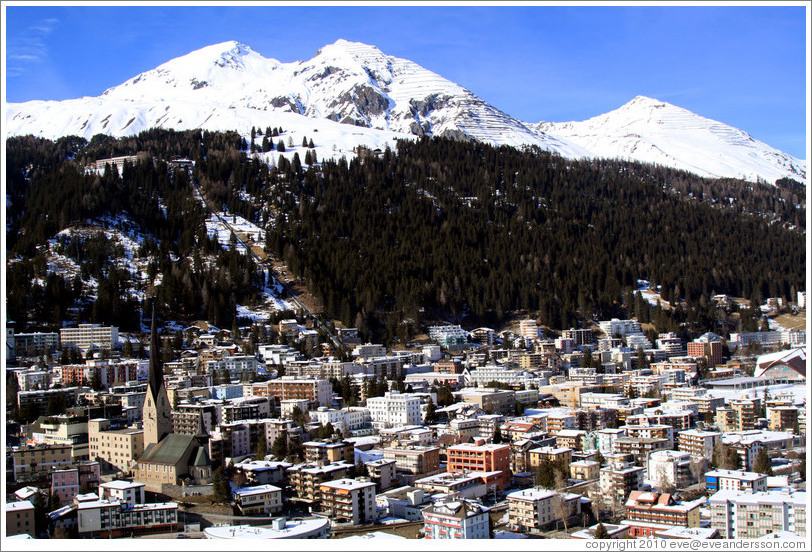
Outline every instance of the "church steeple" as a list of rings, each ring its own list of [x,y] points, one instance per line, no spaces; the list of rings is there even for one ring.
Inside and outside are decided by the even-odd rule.
[[[148,379],[148,388],[152,394],[153,400],[157,400],[157,396],[160,389],[164,384],[163,364],[161,359],[160,348],[160,341],[157,335],[156,326],[155,305],[153,300],[152,311],[151,331],[150,344],[150,359]]]
[[[153,306],[150,343],[150,358],[147,393],[142,411],[143,417],[144,443],[145,448],[150,444],[156,444],[168,434],[173,433],[172,412],[165,387],[160,348],[160,344],[156,329],[155,306],[153,299]]]

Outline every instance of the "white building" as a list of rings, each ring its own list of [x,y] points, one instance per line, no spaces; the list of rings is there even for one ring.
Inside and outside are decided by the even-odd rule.
[[[234,500],[237,507],[242,515],[263,515],[276,514],[282,510],[282,489],[273,485],[267,484],[240,488],[234,492]]]
[[[637,320],[621,320],[614,318],[609,321],[600,321],[599,326],[606,336],[611,337],[617,334],[623,336],[639,334],[643,334],[640,324]]]
[[[378,429],[409,425],[420,425],[422,421],[420,406],[421,400],[419,396],[413,394],[394,392],[386,392],[383,397],[375,397],[367,399],[367,404],[373,424]]]
[[[678,450],[690,453],[695,459],[704,458],[710,461],[715,446],[722,436],[722,432],[712,431],[705,431],[697,429],[689,429],[678,432],[677,436]]]
[[[81,324],[75,328],[64,328],[60,329],[60,340],[62,348],[73,347],[81,350],[94,349],[102,349],[111,350],[117,347],[118,341],[118,327],[105,327],[98,324]]]
[[[718,529],[722,538],[757,538],[779,531],[787,531],[806,538],[806,492],[759,492],[753,493],[746,491],[720,490],[708,498],[711,517],[711,526]]]
[[[709,492],[724,490],[758,492],[768,490],[768,475],[738,470],[717,469],[704,473],[705,478],[706,488]]]
[[[693,476],[690,469],[691,456],[690,453],[670,450],[660,450],[650,453],[648,461],[648,480],[651,485],[661,489],[671,487],[676,490],[685,488],[692,484]]]
[[[490,524],[488,509],[476,503],[463,499],[461,500],[453,500],[437,501],[433,505],[423,509],[425,539],[488,539]]]
[[[598,442],[598,449],[604,455],[613,453],[615,440],[627,436],[627,431],[623,428],[612,429],[610,428],[597,430]]]
[[[580,495],[559,493],[551,490],[536,488],[531,488],[512,492],[507,495],[508,511],[508,524],[511,529],[522,532],[539,532],[552,523],[581,513]]]
[[[98,495],[101,500],[118,500],[125,504],[132,506],[145,503],[145,484],[142,483],[116,480],[105,483],[99,484]]]

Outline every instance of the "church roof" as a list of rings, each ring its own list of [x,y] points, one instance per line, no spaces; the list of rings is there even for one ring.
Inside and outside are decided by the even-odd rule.
[[[185,434],[174,434],[169,434],[156,444],[151,444],[147,446],[139,461],[162,464],[174,465],[178,464],[190,447],[198,446],[198,443],[194,436]]]

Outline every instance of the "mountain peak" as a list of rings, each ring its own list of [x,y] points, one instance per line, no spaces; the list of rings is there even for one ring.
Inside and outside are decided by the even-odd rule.
[[[638,95],[622,107],[665,107],[671,105],[667,103],[660,100],[641,95]]]

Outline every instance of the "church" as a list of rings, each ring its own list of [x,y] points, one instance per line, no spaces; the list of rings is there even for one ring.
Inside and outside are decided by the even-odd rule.
[[[212,469],[207,447],[194,436],[174,433],[172,411],[165,387],[159,340],[156,332],[155,311],[153,304],[153,312],[150,343],[150,360],[147,391],[143,408],[144,453],[137,461],[134,480],[145,484],[146,490],[163,493],[168,486],[189,485],[202,485],[210,483],[212,479]]]

